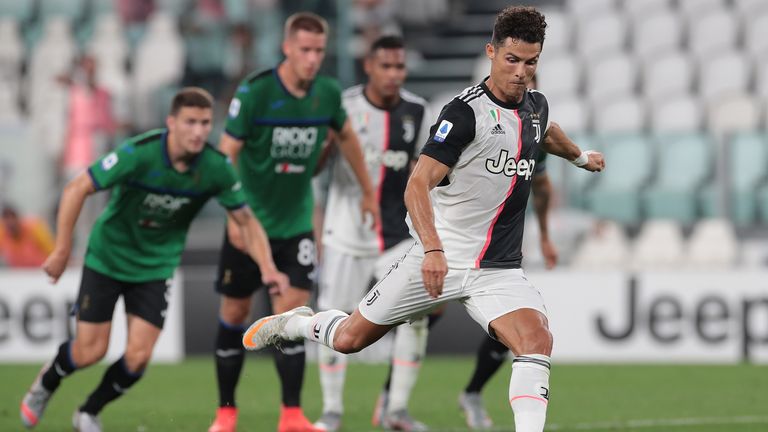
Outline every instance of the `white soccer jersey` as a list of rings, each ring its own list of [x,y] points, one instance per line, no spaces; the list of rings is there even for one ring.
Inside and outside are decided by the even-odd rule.
[[[417,157],[423,144],[427,141],[431,119],[426,112],[426,101],[404,89],[400,91],[401,100],[396,106],[388,110],[374,106],[366,97],[363,84],[346,89],[343,94],[343,104],[361,144],[369,175],[376,190],[381,213],[382,224],[375,231],[363,223],[360,210],[361,189],[351,168],[345,158],[337,157],[333,162],[331,180],[326,207],[322,242],[343,252],[358,256],[374,256],[410,237],[405,220],[406,211],[403,196],[410,170],[410,162]]]
[[[543,94],[534,90],[527,91],[519,104],[506,103],[497,99],[483,83],[466,89],[444,107],[430,133],[430,138],[421,153],[437,160],[451,168],[446,177],[430,192],[437,232],[442,241],[449,267],[456,268],[519,268],[522,260],[521,251],[525,212],[540,145],[548,128],[548,104]],[[414,238],[418,237],[408,217],[407,221]]]

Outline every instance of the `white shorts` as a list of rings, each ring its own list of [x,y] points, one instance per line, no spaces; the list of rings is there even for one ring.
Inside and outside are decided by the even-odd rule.
[[[415,242],[412,238],[401,242],[383,252],[380,256],[364,257],[355,256],[341,251],[330,246],[324,246],[322,267],[318,281],[319,291],[317,302],[319,310],[337,309],[349,313],[353,312],[357,306],[362,295],[370,288],[371,284],[383,278],[396,261],[403,256]]]
[[[495,269],[491,268],[477,269],[448,269],[442,294],[436,299],[431,298],[424,287],[421,272],[423,253],[420,245],[415,245],[402,259],[398,261],[391,271],[372,288],[358,306],[362,315],[372,323],[382,325],[393,325],[418,319],[440,305],[452,300],[462,302],[470,316],[488,332],[490,322],[510,312],[525,308],[537,310],[546,316],[546,309],[541,294],[527,279],[522,269]]]

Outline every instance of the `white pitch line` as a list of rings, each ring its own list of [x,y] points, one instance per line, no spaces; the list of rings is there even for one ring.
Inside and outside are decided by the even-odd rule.
[[[552,424],[544,429],[554,431],[583,430],[614,430],[646,428],[667,427],[718,425],[757,424],[768,424],[768,416],[736,416],[734,417],[684,418],[658,419],[650,419],[619,421],[609,421],[590,423],[580,423],[572,425],[564,425]]]
[[[688,418],[654,419],[643,419],[620,421],[608,421],[589,423],[578,423],[570,425],[562,424],[552,424],[545,427],[545,431],[589,431],[612,430],[632,430],[646,428],[721,425],[768,424],[768,416],[736,416],[732,417]],[[434,432],[465,432],[470,430],[465,427],[451,427],[447,428],[429,428]],[[489,429],[483,429],[487,432],[514,432],[514,427],[495,426]],[[380,432],[376,430],[370,432]]]

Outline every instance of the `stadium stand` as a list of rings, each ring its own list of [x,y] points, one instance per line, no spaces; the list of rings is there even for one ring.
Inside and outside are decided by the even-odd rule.
[[[546,47],[538,68],[539,87],[550,101],[552,118],[583,146],[604,149],[611,166],[602,176],[589,176],[552,161],[557,170],[555,188],[563,191],[563,210],[592,211],[595,217],[611,219],[633,235],[647,219],[673,219],[688,231],[700,220],[718,217],[735,224],[739,237],[768,220],[768,160],[765,130],[768,120],[768,2],[757,0],[544,0],[539,3],[549,22]],[[196,84],[212,88],[223,104],[244,70],[275,64],[278,54],[282,2],[238,0],[157,0],[144,2],[75,0],[35,0],[27,1],[0,1],[0,129],[6,142],[24,135],[47,165],[53,164],[62,153],[69,95],[59,78],[70,74],[75,60],[85,53],[96,58],[98,83],[109,91],[121,134],[161,125],[162,113],[172,92],[183,85]],[[483,49],[494,13],[508,3],[498,0],[479,2],[436,0],[423,1],[383,0],[362,6],[354,2],[350,20],[356,40],[364,44],[372,32],[393,31],[407,35],[412,70],[407,88],[430,99],[434,115],[462,89],[485,78],[489,69]],[[60,184],[53,174],[28,183],[19,181],[18,154],[4,151],[0,165],[15,167],[5,170],[4,196],[25,196]],[[43,191],[33,210],[50,215],[55,197]],[[346,54],[334,44],[325,66],[332,75],[340,63],[333,61]],[[332,8],[320,11],[334,16],[338,11]]]

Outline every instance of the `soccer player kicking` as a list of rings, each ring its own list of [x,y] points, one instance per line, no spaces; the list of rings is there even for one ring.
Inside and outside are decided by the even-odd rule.
[[[364,63],[368,83],[348,88],[343,94],[344,107],[350,114],[353,127],[359,138],[366,157],[368,173],[376,186],[378,202],[382,213],[381,223],[375,231],[368,229],[356,210],[362,193],[349,166],[344,160],[330,159],[330,183],[322,233],[323,257],[319,280],[318,307],[322,310],[338,309],[348,313],[355,311],[359,298],[370,286],[370,282],[380,280],[396,259],[403,255],[413,243],[405,222],[406,210],[403,196],[409,174],[427,136],[431,118],[426,111],[426,101],[402,88],[407,74],[404,42],[401,37],[383,36],[373,43]],[[426,350],[427,334],[427,317],[414,323],[399,326],[396,331],[389,384],[379,399],[383,406],[374,413],[374,424],[398,430],[426,430],[424,425],[410,417],[407,411],[407,404]],[[346,356],[321,345],[318,352],[320,376],[323,395],[323,415],[314,425],[323,431],[336,431],[340,428],[343,409],[343,391],[347,361]]]
[[[314,313],[306,307],[264,318],[254,323],[245,333],[242,343],[251,350],[286,340],[309,339],[344,353],[359,351],[382,337],[392,326],[421,316],[434,307],[451,300],[462,302],[471,316],[493,337],[499,340],[515,354],[509,389],[509,399],[518,432],[541,432],[544,427],[549,394],[550,358],[552,339],[542,298],[521,269],[521,246],[525,212],[537,153],[541,149],[564,158],[589,171],[600,171],[605,167],[602,155],[596,152],[582,151],[573,143],[543,141],[547,133],[548,107],[546,98],[540,93],[525,88],[535,73],[544,38],[546,24],[543,15],[530,7],[508,7],[497,15],[491,42],[486,45],[486,53],[491,61],[491,75],[479,85],[468,88],[444,107],[418,160],[407,186],[405,196],[409,224],[418,241],[381,281],[365,296],[352,316],[337,310]]]
[[[507,359],[509,350],[504,344],[491,337],[485,337],[477,352],[475,367],[469,382],[459,397],[459,405],[463,411],[468,426],[473,430],[491,428],[493,424],[485,409],[481,395],[482,389],[490,379]],[[549,238],[548,221],[547,217],[552,189],[552,185],[546,169],[546,152],[541,152],[539,157],[536,161],[535,171],[531,187],[534,195],[533,203],[539,227],[541,252],[544,258],[546,268],[551,269],[555,267],[558,256],[557,249]],[[545,141],[567,140],[568,139],[557,123],[551,122]]]
[[[65,270],[71,251],[73,228],[87,197],[97,191],[113,189],[110,201],[91,231],[78,297],[75,307],[77,322],[75,338],[61,344],[53,360],[44,366],[21,403],[20,412],[23,424],[31,428],[38,424],[51,397],[65,377],[102,359],[107,351],[114,307],[119,297],[123,296],[127,318],[128,336],[124,355],[109,367],[98,386],[74,413],[73,425],[76,430],[86,432],[102,431],[98,415],[106,404],[120,397],[142,377],[164,323],[170,279],[180,260],[190,223],[209,198],[215,196],[241,230],[250,255],[259,263],[263,282],[281,290],[288,289],[288,277],[276,269],[265,232],[246,205],[239,181],[227,157],[206,143],[212,124],[213,98],[202,88],[184,88],[174,96],[170,112],[166,119],[167,129],[150,131],[132,138],[67,184],[62,195],[57,220],[57,234],[55,248],[42,267],[55,283]]]
[[[349,164],[362,192],[360,199],[362,210],[378,226],[378,206],[356,135],[342,105],[340,88],[334,80],[317,74],[324,57],[328,31],[325,19],[310,13],[298,13],[286,20],[282,48],[286,58],[277,68],[249,76],[242,82],[230,104],[229,115],[219,148],[237,164],[248,204],[262,223],[271,243],[275,263],[290,277],[290,287],[278,292],[270,291],[272,311],[279,313],[307,304],[310,298],[315,260],[312,227],[313,200],[311,182],[329,127],[335,130],[339,138],[338,147]],[[221,295],[219,323],[215,354],[219,395],[219,407],[209,432],[235,431],[237,418],[235,390],[244,362],[244,351],[241,340],[250,312],[253,293],[262,286],[259,268],[243,250],[236,224],[229,220],[221,252],[216,289]],[[290,341],[275,352],[275,362],[282,386],[282,403],[278,432],[312,431],[317,430],[305,417],[299,404],[305,365],[304,341]]]
[[[499,369],[508,357],[509,349],[502,343],[492,337],[485,337],[477,352],[475,367],[470,380],[464,390],[459,396],[459,405],[463,412],[468,426],[473,430],[491,428],[493,423],[486,411],[480,394],[484,386]],[[556,266],[558,255],[557,250],[549,237],[548,213],[550,200],[552,193],[552,185],[546,169],[546,152],[541,152],[536,160],[536,164],[533,181],[531,187],[534,196],[533,203],[539,227],[541,252],[544,258],[546,268],[551,269]],[[557,123],[551,122],[545,141],[569,140]],[[535,75],[527,87],[531,89],[537,89],[537,80]]]

